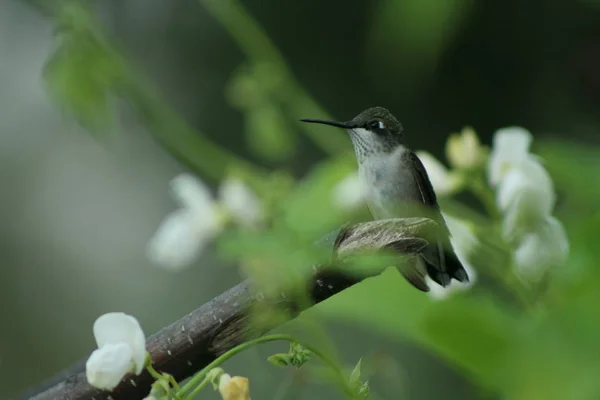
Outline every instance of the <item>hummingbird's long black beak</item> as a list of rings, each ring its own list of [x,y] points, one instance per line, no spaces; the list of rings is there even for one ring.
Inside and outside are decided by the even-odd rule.
[[[325,120],[313,119],[303,119],[299,120],[302,122],[315,123],[328,125],[332,126],[347,129],[351,129],[355,127],[351,124],[347,122],[342,122]]]

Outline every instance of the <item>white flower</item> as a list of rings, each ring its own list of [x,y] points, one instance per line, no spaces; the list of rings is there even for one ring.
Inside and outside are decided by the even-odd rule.
[[[498,130],[495,134],[493,141],[493,147],[488,166],[488,175],[491,186],[494,186],[500,183],[500,182],[511,167],[530,157],[529,152],[529,148],[533,138],[530,132],[520,127],[509,127]]]
[[[469,282],[459,282],[453,279],[448,287],[443,287],[427,277],[427,283],[430,288],[429,295],[435,300],[441,300],[458,291],[466,290],[474,284],[477,278],[475,269],[471,265],[468,260],[479,244],[478,240],[468,225],[456,218],[443,214],[445,220],[451,233],[451,243],[458,258],[461,262],[466,271],[469,278]]]
[[[247,378],[238,376],[231,377],[230,375],[225,373],[220,377],[218,389],[221,395],[223,400],[250,400],[249,389],[249,382]]]
[[[160,266],[173,270],[177,270],[187,266],[194,260],[221,229],[222,223],[209,190],[203,182],[189,174],[183,174],[178,176],[171,181],[171,188],[173,196],[180,204],[182,208],[168,215],[163,221],[149,243],[147,249],[147,257]]]
[[[417,155],[425,168],[436,194],[440,196],[453,193],[460,185],[459,179],[453,174],[451,174],[445,166],[433,156],[429,153],[420,150]]]
[[[542,278],[549,267],[561,265],[565,262],[569,251],[569,242],[562,224],[555,217],[548,217],[539,227],[537,231],[529,233],[525,236],[517,249],[515,253],[515,263],[517,270],[521,276],[530,281],[534,282],[538,281]]]
[[[115,312],[102,315],[94,323],[93,331],[98,347],[90,356],[86,363],[86,376],[90,385],[101,389],[110,390],[117,386],[123,377],[128,373],[133,372],[139,375],[143,368],[146,355],[145,342],[145,336],[137,320],[132,316],[122,313]]]
[[[147,246],[147,257],[161,267],[172,270],[178,270],[190,265],[223,228],[225,221],[219,213],[219,202],[215,201],[208,187],[200,180],[190,174],[182,174],[171,180],[171,187],[172,195],[182,207],[166,216]],[[262,218],[262,210],[259,200],[246,186],[243,182],[233,178],[224,180],[219,190],[219,199],[225,209],[233,220],[243,225],[257,225]]]
[[[467,169],[477,167],[483,159],[483,152],[478,138],[475,132],[472,128],[468,127],[463,129],[461,133],[451,135],[448,140],[446,146],[446,153],[448,160],[453,167],[463,169]]]
[[[344,210],[352,210],[357,208],[364,203],[367,192],[367,187],[363,180],[362,181],[356,172],[348,175],[335,185],[332,196],[333,198],[333,202]]]
[[[263,211],[261,203],[257,196],[252,192],[244,182],[236,178],[227,178],[221,185],[219,189],[219,197],[225,207],[233,217],[237,221],[245,225],[254,226],[259,225],[263,218]]]
[[[543,214],[547,214],[551,211],[554,201],[554,189],[552,181],[549,175],[542,165],[534,158],[529,158],[522,161],[509,170],[501,182],[498,188],[497,201],[498,206],[501,211],[505,211],[515,203],[522,194],[523,191],[528,191],[527,195],[536,196],[535,201],[544,202],[543,210],[549,210]]]
[[[548,173],[535,158],[531,157],[520,162],[508,171],[499,185],[497,193],[497,203],[500,210],[504,212],[503,231],[505,239],[517,237],[520,232],[532,229],[542,220],[549,216],[555,203],[555,195],[552,181]]]

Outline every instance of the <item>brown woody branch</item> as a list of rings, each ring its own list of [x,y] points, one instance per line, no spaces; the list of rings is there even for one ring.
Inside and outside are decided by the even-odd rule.
[[[267,298],[252,291],[251,281],[247,280],[237,285],[168,326],[148,338],[147,349],[151,355],[155,369],[171,374],[178,380],[183,380],[204,367],[221,354],[251,338],[256,337],[284,322],[283,320],[273,321],[270,326],[257,326],[250,321],[250,309],[264,304],[290,311],[288,319],[294,318],[301,311],[334,295],[359,282],[368,276],[352,276],[339,268],[349,256],[359,251],[375,251],[386,248],[409,255],[415,255],[428,242],[424,239],[431,228],[435,229],[435,222],[424,218],[408,218],[366,222],[345,227],[334,234],[332,263],[327,267],[316,268],[308,281],[308,293],[312,304],[294,300],[292,295],[283,288],[278,298]],[[47,382],[23,395],[20,399],[51,400],[98,400],[141,399],[148,395],[153,380],[146,371],[138,376],[130,375],[112,392],[98,390],[88,385],[85,374],[85,358]],[[332,240],[325,239],[321,245],[331,245]],[[385,266],[378,270],[374,269],[370,276],[378,274]]]

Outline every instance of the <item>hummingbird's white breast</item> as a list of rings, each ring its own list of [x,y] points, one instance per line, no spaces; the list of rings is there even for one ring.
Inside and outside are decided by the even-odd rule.
[[[368,189],[367,203],[371,212],[376,219],[398,217],[398,211],[402,203],[421,202],[420,192],[412,171],[404,156],[408,150],[403,145],[399,145],[387,154],[378,152],[364,155],[362,161],[359,162],[359,175]]]

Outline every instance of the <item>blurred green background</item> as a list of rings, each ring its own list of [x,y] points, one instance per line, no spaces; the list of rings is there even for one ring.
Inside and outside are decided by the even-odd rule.
[[[187,122],[220,145],[269,169],[280,168],[299,178],[326,155],[325,147],[350,150],[350,142],[331,135],[321,147],[304,134],[296,119],[329,116],[345,121],[367,107],[378,105],[388,108],[403,122],[410,145],[442,157],[447,135],[471,124],[488,145],[495,129],[516,124],[528,128],[547,147],[563,213],[576,255],[574,264],[585,270],[599,250],[587,241],[598,228],[597,200],[600,117],[600,1],[507,0],[244,1],[242,5],[276,47],[263,43],[234,2],[179,0],[108,0],[91,2],[98,27],[129,62],[136,76]],[[188,166],[192,152],[176,160],[147,133],[168,144],[177,125],[161,125],[151,116],[137,118],[132,106],[116,101],[116,124],[105,124],[110,112],[91,118],[85,129],[48,94],[41,74],[57,43],[52,32],[58,17],[47,12],[60,3],[44,2],[11,0],[0,3],[0,173],[1,181],[0,238],[0,388],[3,399],[14,396],[88,354],[94,347],[91,325],[98,315],[118,310],[137,316],[148,335],[240,281],[238,270],[215,259],[209,251],[194,267],[175,275],[153,267],[145,258],[143,248],[163,217],[176,206],[167,192],[169,180]],[[381,333],[367,325],[334,318],[335,311],[373,295],[368,283],[312,310],[323,323],[349,366],[362,356],[373,355],[382,371],[372,380],[374,390],[385,399],[473,399],[502,397],[463,369],[413,338]],[[250,376],[253,399],[273,398],[286,371],[275,370],[263,359],[282,346],[267,346],[240,356],[226,366],[228,373]],[[407,309],[424,300],[394,276],[387,280],[400,286],[402,295],[391,295],[384,308],[401,320]],[[293,373],[288,399],[331,398],[331,388],[302,383],[303,377]],[[198,155],[200,166],[217,165],[204,177],[214,184],[224,159]],[[599,359],[588,352],[585,364],[570,353],[574,365],[597,377]],[[541,392],[513,381],[513,398],[537,399]],[[580,158],[579,149],[568,154],[551,140],[566,140],[593,149]],[[545,360],[526,359],[519,368],[538,368]],[[550,339],[538,345],[542,354],[557,348]],[[564,372],[561,368],[535,378],[540,383]],[[590,333],[600,330],[598,323],[573,328]],[[86,111],[99,109],[92,98],[89,104],[77,103]],[[572,399],[597,398],[583,390]],[[579,311],[585,317],[596,295]],[[598,278],[597,273],[578,278],[577,282]],[[576,295],[555,300],[563,305]],[[568,368],[572,375],[580,375],[577,368]]]

